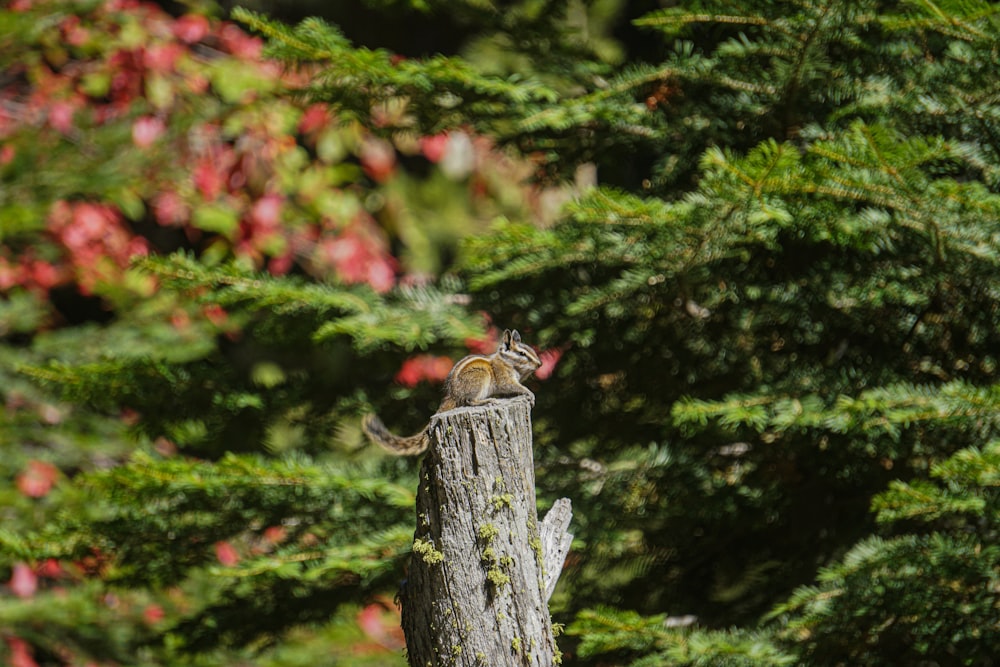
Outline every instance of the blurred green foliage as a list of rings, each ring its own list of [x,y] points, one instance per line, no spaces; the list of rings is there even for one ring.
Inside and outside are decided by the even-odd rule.
[[[232,24],[125,3],[17,3],[3,12],[0,178],[0,396],[0,473],[14,484],[0,490],[0,627],[8,660],[62,663],[402,664],[390,597],[405,572],[416,464],[362,447],[357,417],[375,408],[400,430],[421,426],[437,401],[433,374],[413,361],[480,347],[489,322],[521,329],[555,366],[536,394],[536,454],[541,501],[572,497],[576,539],[553,604],[566,664],[988,664],[997,653],[997,384],[1000,173],[996,2],[684,2],[656,8],[640,2],[371,2],[359,16],[284,23],[244,9],[232,15],[263,41]],[[396,27],[381,36],[364,22],[383,12]]]

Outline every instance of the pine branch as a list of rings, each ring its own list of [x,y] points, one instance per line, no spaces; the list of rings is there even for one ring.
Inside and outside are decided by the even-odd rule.
[[[983,422],[1000,423],[1000,385],[984,388],[960,382],[952,382],[937,386],[900,384],[868,390],[855,397],[842,395],[833,400],[814,395],[792,397],[772,394],[730,396],[721,401],[707,401],[688,398],[675,404],[670,414],[678,425],[704,426],[715,420],[727,427],[746,426],[758,431],[818,428],[840,433],[878,431],[897,436],[901,429],[923,422],[964,425],[968,428],[978,428]]]
[[[214,304],[277,318],[289,316],[306,316],[313,321],[312,340],[318,343],[339,336],[348,336],[357,351],[365,352],[391,345],[408,348],[425,347],[439,340],[462,340],[479,335],[479,323],[464,310],[461,297],[429,285],[402,288],[385,298],[366,285],[330,285],[249,272],[234,263],[216,267],[208,267],[189,256],[175,254],[169,257],[151,257],[140,260],[136,266],[158,277],[166,288],[185,293],[205,304]]]
[[[236,8],[233,17],[269,38],[269,53],[276,58],[290,62],[318,64],[320,68],[307,93],[314,99],[334,102],[343,107],[365,115],[376,105],[394,99],[406,100],[416,119],[427,133],[472,122],[475,126],[492,127],[490,119],[508,117],[523,105],[550,102],[557,98],[556,92],[534,80],[513,78],[503,79],[481,74],[462,59],[438,56],[423,60],[409,59],[398,61],[387,51],[352,47],[337,29],[318,19],[307,19],[295,27],[289,27],[242,8]]]
[[[254,533],[270,526],[288,525],[290,531],[307,530],[322,538],[327,544],[292,543],[275,556],[249,560],[239,569],[226,572],[231,576],[269,575],[317,580],[313,568],[339,569],[363,578],[390,570],[382,555],[397,553],[407,544],[409,519],[415,497],[409,488],[360,474],[350,474],[332,465],[317,465],[301,459],[269,460],[228,455],[215,463],[179,459],[159,460],[137,454],[128,465],[90,474],[81,480],[81,487],[100,504],[100,511],[87,516],[68,517],[36,536],[11,544],[22,554],[27,548],[35,559],[79,557],[78,551],[99,548],[111,558],[112,580],[124,585],[181,580],[193,568],[217,562],[212,546],[220,540],[252,540]],[[377,538],[363,523],[376,516],[401,522]]]
[[[648,654],[643,658],[628,663],[633,667],[646,667],[659,664],[688,665],[717,664],[749,667],[753,665],[789,665],[797,663],[795,657],[781,649],[768,633],[735,630],[725,631],[712,631],[683,627],[690,622],[660,615],[644,617],[634,612],[602,607],[581,612],[568,630],[569,634],[583,637],[578,651],[583,658],[612,653]]]

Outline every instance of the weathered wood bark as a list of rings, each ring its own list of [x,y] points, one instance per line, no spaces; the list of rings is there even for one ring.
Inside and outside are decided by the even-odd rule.
[[[417,521],[411,565],[402,598],[402,624],[407,643],[409,664],[413,667],[443,666],[492,667],[551,666],[558,660],[547,604],[572,538],[566,531],[570,516],[569,500],[561,499],[539,527],[537,516],[529,402],[524,399],[508,399],[482,407],[454,409],[435,416],[430,424],[430,447],[422,465],[416,502]]]

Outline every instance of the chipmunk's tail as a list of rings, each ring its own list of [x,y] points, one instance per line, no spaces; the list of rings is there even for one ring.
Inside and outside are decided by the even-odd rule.
[[[430,443],[425,429],[417,434],[407,437],[398,436],[389,431],[379,417],[373,414],[364,416],[362,423],[363,430],[369,439],[394,455],[405,456],[416,455],[425,451]]]

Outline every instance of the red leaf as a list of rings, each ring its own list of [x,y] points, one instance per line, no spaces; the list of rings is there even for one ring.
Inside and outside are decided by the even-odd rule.
[[[48,117],[48,121],[51,127],[64,134],[69,134],[73,129],[73,118],[75,113],[75,109],[73,105],[67,102],[60,101],[53,103],[49,110]]]
[[[81,21],[80,16],[72,15],[64,20],[60,26],[64,41],[73,46],[82,46],[88,42],[90,38],[90,32],[87,28],[79,26]]]
[[[219,34],[220,40],[225,50],[235,56],[248,60],[256,60],[260,58],[263,47],[263,42],[260,38],[251,37],[237,26],[233,24],[225,24]]]
[[[0,291],[5,291],[17,285],[22,285],[25,280],[24,269],[22,266],[11,264],[4,259],[0,257]]]
[[[165,613],[162,607],[157,604],[148,604],[143,611],[143,620],[148,625],[154,625],[165,618]]]
[[[17,597],[24,598],[28,598],[33,597],[37,590],[37,576],[31,568],[27,565],[22,563],[14,564],[11,578],[9,584],[11,590]]]
[[[58,560],[51,558],[46,560],[36,568],[36,571],[39,576],[51,579],[55,579],[63,576],[64,572],[60,563]]]
[[[228,315],[224,308],[217,304],[208,304],[202,308],[202,313],[214,326],[222,328],[227,323]]]
[[[285,253],[285,254],[272,258],[268,263],[267,269],[270,274],[277,276],[281,276],[287,274],[292,268],[294,264],[294,257],[292,253]]]
[[[396,161],[395,152],[389,143],[382,141],[370,140],[362,146],[359,157],[364,173],[377,182],[384,182],[394,173]]]
[[[385,292],[392,288],[395,282],[395,266],[393,260],[370,234],[360,234],[353,230],[349,230],[337,238],[321,241],[318,247],[322,260],[333,266],[340,278],[349,283],[367,283],[380,292]]]
[[[444,133],[436,135],[420,137],[419,142],[421,151],[428,160],[433,163],[439,162],[445,155],[448,145],[448,134]]]
[[[25,641],[17,637],[7,637],[5,640],[10,651],[9,660],[10,667],[39,667],[32,655],[32,647]]]
[[[395,271],[393,263],[386,257],[373,257],[369,263],[367,272],[366,281],[376,292],[383,293],[387,292],[392,289],[395,283]]]
[[[394,380],[398,383],[408,387],[416,386],[421,380],[422,374],[419,361],[415,358],[411,358],[404,361],[400,369],[395,376]]]
[[[235,548],[228,541],[220,541],[215,543],[215,551],[218,561],[223,565],[229,567],[236,565],[240,561],[240,557]]]
[[[171,314],[170,318],[171,324],[175,330],[182,332],[186,330],[190,327],[191,321],[190,315],[184,310],[180,309],[176,309]]]
[[[406,360],[395,377],[395,381],[406,386],[416,386],[420,381],[441,382],[446,378],[453,365],[452,360],[445,356],[423,355],[417,355]]]
[[[153,213],[157,220],[161,225],[172,226],[179,226],[186,222],[190,216],[190,208],[178,193],[168,190],[160,193],[156,196],[153,202]]]
[[[250,220],[254,227],[256,233],[267,233],[275,231],[280,227],[281,219],[280,218],[283,200],[280,196],[271,194],[260,198],[253,205],[250,212]]]
[[[145,116],[136,120],[132,128],[132,135],[133,143],[140,148],[147,148],[153,144],[164,134],[166,127],[162,119],[150,116]]]
[[[540,380],[546,380],[551,376],[563,352],[561,349],[556,348],[543,351],[539,354],[542,364],[534,373]]]
[[[41,288],[47,290],[63,281],[63,276],[59,269],[50,263],[39,260],[35,260],[26,266],[26,277],[28,281]]]
[[[282,526],[272,526],[265,529],[263,536],[264,539],[273,545],[277,545],[285,540],[287,536],[287,530]]]
[[[34,498],[40,498],[48,494],[58,478],[59,471],[57,467],[48,462],[32,460],[28,462],[26,469],[17,477],[16,483],[18,488],[23,495]]]
[[[193,172],[193,179],[196,187],[206,201],[214,201],[222,191],[225,183],[225,178],[219,172],[216,163],[210,159],[204,159],[195,168]]]
[[[306,109],[299,123],[299,132],[303,134],[309,134],[325,127],[330,121],[330,115],[326,106],[319,104],[313,104]]]
[[[181,41],[190,44],[197,42],[204,38],[209,32],[209,20],[204,16],[192,14],[187,14],[177,19],[174,23],[172,31],[175,37]]]
[[[148,69],[158,72],[170,72],[174,70],[177,61],[185,51],[185,47],[175,43],[168,43],[166,44],[154,44],[145,49],[143,56],[143,63]]]
[[[396,651],[405,646],[405,640],[401,629],[399,612],[389,607],[386,602],[369,604],[360,611],[356,617],[359,627],[366,636],[387,650]]]
[[[499,331],[494,327],[490,327],[486,333],[481,338],[469,338],[465,339],[464,344],[472,353],[486,355],[492,354],[496,350],[499,337]]]
[[[78,251],[93,243],[98,242],[106,238],[117,225],[117,216],[114,210],[107,206],[86,202],[72,204],[70,221],[66,221],[60,216],[55,208],[50,218],[50,225],[58,234],[62,242],[72,251]]]

